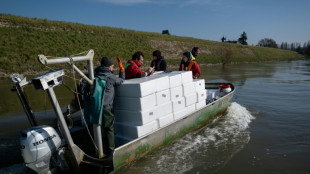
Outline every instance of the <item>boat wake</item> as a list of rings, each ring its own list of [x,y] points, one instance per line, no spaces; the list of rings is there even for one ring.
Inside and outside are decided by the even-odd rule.
[[[233,102],[224,115],[210,125],[195,132],[190,133],[176,141],[171,145],[166,147],[151,155],[144,160],[142,165],[138,166],[148,166],[136,171],[137,166],[135,166],[135,172],[140,171],[143,173],[195,173],[216,171],[222,167],[233,157],[235,153],[242,149],[250,140],[249,125],[254,118],[250,112],[246,108],[235,102]],[[146,161],[150,161],[148,165]],[[157,163],[154,165],[154,160]]]

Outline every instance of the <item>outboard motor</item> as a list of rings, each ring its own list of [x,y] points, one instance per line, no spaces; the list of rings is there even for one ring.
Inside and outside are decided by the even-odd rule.
[[[22,131],[21,133],[22,137],[20,138],[21,148],[21,153],[24,160],[26,166],[38,173],[55,173],[57,169],[63,169],[67,168],[66,162],[62,159],[64,150],[60,148],[61,144],[61,139],[55,129],[51,127],[47,126],[36,126],[38,127],[33,127]]]

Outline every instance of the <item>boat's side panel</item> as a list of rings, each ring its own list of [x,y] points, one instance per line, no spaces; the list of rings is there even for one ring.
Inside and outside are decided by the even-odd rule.
[[[184,118],[181,119],[163,128],[151,133],[148,135],[138,139],[119,147],[115,150],[114,157],[114,166],[115,170],[116,170],[138,158],[142,157],[148,153],[153,151],[162,146],[164,146],[171,142],[177,138],[184,135],[192,130],[197,129],[205,125],[211,121],[214,117],[220,113],[225,111],[230,104],[233,96],[233,92],[226,96],[208,105],[200,110],[193,113]]]

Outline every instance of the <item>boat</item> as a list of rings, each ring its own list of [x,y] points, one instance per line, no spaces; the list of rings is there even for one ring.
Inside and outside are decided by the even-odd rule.
[[[224,113],[230,104],[231,104],[235,89],[232,83],[223,80],[217,80],[213,81],[205,82],[206,89],[211,92],[216,92],[215,93],[219,91],[219,86],[224,84],[226,85],[230,85],[231,91],[223,96],[219,98],[213,100],[205,101],[209,103],[199,110],[188,114],[184,117],[156,131],[150,133],[142,137],[127,143],[115,149],[114,157],[113,159],[114,169],[118,170],[127,165],[151,152],[156,150],[167,145],[177,139],[192,131],[197,130],[207,125],[213,121],[216,117]]]
[[[234,85],[229,82],[222,80],[210,81],[205,83],[205,88],[208,93],[206,95],[205,104],[197,110],[192,111],[168,124],[135,139],[125,142],[116,142],[117,146],[112,157],[104,158],[101,132],[100,125],[93,125],[94,143],[98,148],[96,151],[88,137],[86,148],[79,144],[78,140],[81,140],[81,136],[87,136],[86,128],[80,124],[75,124],[79,126],[69,129],[68,123],[59,105],[53,89],[62,83],[62,77],[65,72],[61,69],[56,69],[41,75],[29,81],[17,74],[12,75],[12,79],[15,83],[15,89],[27,115],[31,128],[21,131],[22,135],[20,139],[22,147],[22,154],[27,167],[38,173],[46,173],[61,170],[71,170],[75,173],[85,173],[91,167],[97,172],[118,170],[149,153],[153,152],[181,137],[187,133],[205,126],[226,110],[231,103],[235,90]],[[57,117],[59,121],[56,126],[42,126],[38,124],[22,91],[22,87],[32,83],[37,90],[46,90],[48,93]],[[94,50],[89,50],[84,56],[78,56],[51,58],[47,59],[45,55],[38,55],[38,61],[45,65],[50,64],[69,63],[76,72],[90,84],[92,84],[94,78],[92,60],[93,62]],[[77,61],[86,61],[88,62],[88,70],[89,78],[73,64]],[[50,164],[53,157],[57,164]],[[39,151],[41,146],[45,151]],[[37,138],[33,141],[33,136]]]

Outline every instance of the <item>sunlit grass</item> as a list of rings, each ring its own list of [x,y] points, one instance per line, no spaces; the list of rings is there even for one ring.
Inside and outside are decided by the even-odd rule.
[[[142,32],[117,28],[104,27],[57,21],[50,21],[45,19],[27,18],[12,15],[0,14],[0,19],[6,25],[0,28],[0,71],[6,73],[17,72],[24,73],[33,72],[33,73],[45,70],[43,66],[37,62],[36,58],[38,54],[42,54],[50,56],[67,56],[91,49],[95,50],[95,66],[99,64],[99,60],[103,55],[115,59],[118,55],[124,61],[129,60],[135,51],[142,51],[145,55],[146,62],[150,62],[152,58],[152,52],[156,49],[160,49],[168,63],[175,67],[180,63],[182,52],[189,51],[192,47],[197,46],[201,48],[202,52],[198,57],[197,62],[203,64],[214,64],[221,63],[223,52],[227,47],[232,53],[231,57],[227,63],[242,62],[251,62],[272,61],[300,59],[300,56],[291,51],[269,48],[250,46],[245,46],[237,44],[224,43],[185,37],[163,35],[158,33]],[[66,68],[66,65],[62,65],[61,68]],[[83,68],[84,64],[78,65]]]

